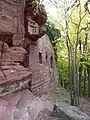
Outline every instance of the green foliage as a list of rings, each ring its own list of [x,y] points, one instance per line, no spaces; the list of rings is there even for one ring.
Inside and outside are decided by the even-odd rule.
[[[46,32],[46,33],[49,37],[52,44],[54,43],[52,42],[56,43],[58,40],[57,39],[61,37],[60,30],[58,29],[56,29],[55,25],[49,21],[45,24]]]
[[[57,61],[57,45],[60,39],[59,38],[61,37],[60,30],[56,28],[54,24],[52,22],[48,21],[45,26],[46,30],[46,34],[48,35],[51,42],[54,50],[55,57],[56,63]]]
[[[26,0],[26,7],[30,7],[31,8],[34,15],[38,14],[38,12],[42,10],[45,11],[45,9],[44,5],[39,3],[41,1],[37,0]]]
[[[61,85],[61,86],[66,88],[67,90],[68,88],[70,83],[69,72],[70,72],[68,66],[69,66],[68,55],[69,50],[71,50],[70,52],[71,52],[76,53],[77,65],[77,72],[81,78],[79,78],[79,82],[80,80],[82,94],[87,95],[88,91],[88,74],[87,70],[89,66],[90,68],[90,14],[88,14],[87,2],[85,2],[85,0],[64,0],[52,0],[51,4],[51,6],[53,2],[54,8],[57,12],[55,16],[55,18],[50,12],[49,18],[49,22],[47,22],[46,27],[46,32],[49,37],[54,49],[57,53],[57,64],[59,75],[59,82]],[[71,58],[70,60],[70,65],[72,68],[72,61],[73,60],[75,62],[75,59],[74,60],[73,56],[71,61]],[[70,74],[72,77],[72,70]],[[81,67],[81,72],[80,70]],[[68,2],[70,1],[70,3]],[[70,53],[70,55],[72,54]],[[48,12],[49,14],[49,11]]]

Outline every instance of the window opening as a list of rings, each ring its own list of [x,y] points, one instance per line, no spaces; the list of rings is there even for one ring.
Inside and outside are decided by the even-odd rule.
[[[48,55],[46,55],[46,63],[48,63]]]
[[[50,59],[51,67],[52,69],[53,67],[53,59],[52,55]]]
[[[43,53],[39,52],[39,63],[42,63],[42,54]]]

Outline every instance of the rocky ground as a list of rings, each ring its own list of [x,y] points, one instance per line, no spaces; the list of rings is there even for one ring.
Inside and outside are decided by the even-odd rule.
[[[80,99],[81,103],[80,107],[82,111],[86,113],[86,114],[90,116],[90,99],[88,98],[82,98]]]
[[[70,96],[69,92],[68,92],[63,88],[57,87],[56,90],[54,90],[50,91],[47,95],[42,96],[41,99],[47,101],[45,102],[50,102],[54,104],[57,103],[57,104],[65,102],[65,103],[69,103],[70,105]]]
[[[46,100],[44,101],[49,102],[53,104],[54,106],[55,103],[59,105],[59,104],[64,103],[70,104],[70,95],[68,91],[63,88],[59,87],[57,87],[56,90],[52,91],[51,90],[49,94],[48,92],[48,95],[41,96],[43,97],[40,99]],[[79,108],[80,108],[82,112],[84,112],[88,115],[90,116],[90,99],[88,98],[80,98],[80,104]]]
[[[84,113],[82,112],[77,108],[73,106],[70,106],[70,104],[69,93],[63,89],[62,89],[59,87],[57,87],[57,89],[49,93],[47,94],[49,95],[45,95],[40,98],[38,97],[36,97],[27,89],[10,94],[5,96],[1,98],[0,99],[0,120],[90,120],[90,118]],[[88,101],[87,101],[83,99],[82,98],[82,102],[81,102],[83,110],[85,112],[90,114],[89,109],[90,111],[89,106],[90,108]],[[86,104],[83,105],[83,103],[84,103]],[[57,104],[57,106],[54,105]]]

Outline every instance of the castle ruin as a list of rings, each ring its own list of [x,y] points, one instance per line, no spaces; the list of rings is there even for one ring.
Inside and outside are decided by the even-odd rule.
[[[11,93],[19,90],[28,88],[31,91],[37,96],[41,96],[46,93],[55,86],[56,72],[55,60],[54,58],[53,49],[48,37],[45,33],[44,29],[44,25],[47,19],[47,15],[43,4],[42,6],[37,0],[39,7],[38,7],[36,12],[34,12],[34,7],[33,9],[32,2],[34,0],[0,0],[0,96],[4,96]]]

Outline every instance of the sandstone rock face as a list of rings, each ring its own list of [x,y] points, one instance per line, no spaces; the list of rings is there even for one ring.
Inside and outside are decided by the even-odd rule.
[[[33,5],[33,2],[30,0],[26,0],[26,6],[25,13],[26,11],[26,16],[30,16],[30,18],[36,22],[36,24],[37,22],[39,26],[40,24],[40,26],[44,24],[46,22],[47,18],[47,14],[45,8],[45,6],[44,5],[39,3],[38,0],[35,2],[38,2]]]
[[[0,41],[0,53],[1,51],[5,52],[9,52],[9,46],[4,42]]]
[[[37,19],[35,20],[40,26],[44,24],[46,22],[47,18],[47,14],[45,8],[46,7],[42,4],[40,4],[40,7],[36,16]]]
[[[0,61],[11,61],[11,58],[9,46],[4,42],[1,42],[0,40]]]
[[[59,107],[58,106],[56,111],[51,110],[53,109],[53,108],[51,104],[49,103],[47,103],[43,101],[39,98],[34,96],[29,90],[21,90],[23,91],[19,91],[15,93],[10,94],[1,98],[0,101],[0,120],[90,120],[90,118],[85,114],[80,111],[76,108],[69,105],[67,105],[61,104]],[[68,112],[65,112],[66,111]]]
[[[32,86],[32,91],[35,95],[40,96],[46,93],[51,89],[54,89],[55,88],[55,84],[56,84],[58,80],[57,75],[58,77],[57,72],[56,66],[55,62],[54,55],[51,43],[50,42],[48,37],[46,36],[48,35],[45,35],[39,39],[38,40],[36,45],[30,45],[30,52],[29,59],[30,71],[32,71],[32,79],[33,77]],[[51,60],[51,56],[52,58],[52,63]]]
[[[27,52],[24,48],[20,47],[16,47],[14,46],[9,48],[9,46],[4,42],[0,42],[0,57],[1,61],[8,61],[19,62],[23,62],[26,56]]]
[[[25,49],[21,47],[14,47],[16,46],[12,47],[11,46],[10,51],[12,61],[19,62],[23,62],[25,58],[27,53]]]
[[[54,56],[52,47],[48,37],[44,36],[44,23],[46,22],[47,16],[44,7],[44,5],[39,5],[38,12],[36,15],[32,15],[30,10],[32,9],[29,4],[28,8],[25,3],[28,1],[22,0],[4,0],[0,0],[0,50],[0,95],[5,95],[23,88],[24,84],[25,85],[25,89],[28,85],[29,81],[31,81],[30,85],[33,93],[38,96],[40,96],[46,93],[51,89],[55,87],[56,71]],[[31,71],[32,73],[32,81],[31,78]],[[36,19],[31,19],[34,17]],[[30,0],[27,2],[30,3]],[[27,36],[26,32],[27,33],[29,34]]]
[[[17,10],[15,5],[15,1],[12,2],[11,0],[10,1],[4,0],[6,1],[0,0],[0,31],[5,32],[11,33],[15,33],[16,31],[16,26],[17,22],[16,24],[17,20]]]
[[[15,1],[11,0],[10,1],[6,0],[0,0],[0,7],[1,5],[0,10],[0,33],[3,34],[1,33],[10,34],[10,32],[13,36],[13,45],[20,45],[24,38],[24,33],[25,35],[24,30],[24,13],[25,1],[23,0],[17,0],[19,1],[13,0]]]
[[[37,98],[34,96],[33,95],[29,90],[24,90],[21,92],[14,93],[4,97],[3,99],[0,99],[0,120],[35,120],[39,112],[46,108],[49,108],[47,109],[51,110],[51,105],[49,105],[46,103],[45,103],[38,98]]]
[[[28,71],[29,70],[20,65],[16,63],[10,63],[10,64],[5,62],[5,65],[4,63],[0,63],[3,65],[1,65],[0,78],[0,96],[3,96],[11,93],[24,88],[29,88],[29,85],[28,84],[31,80],[31,73]]]
[[[1,42],[0,40],[0,56],[1,54],[0,59],[0,96],[3,96],[12,92],[14,92],[21,89],[29,87],[28,83],[31,81],[31,72],[27,69],[22,66],[21,66],[19,62],[23,62],[24,59],[26,54],[27,54],[26,50],[24,48],[20,47],[10,47],[9,49],[9,47],[5,42]]]

